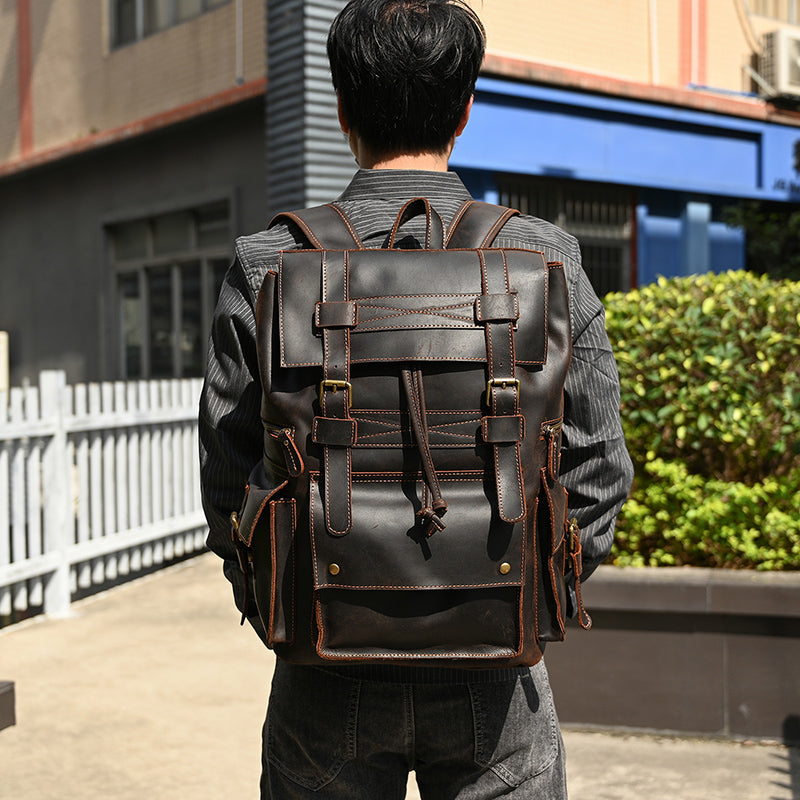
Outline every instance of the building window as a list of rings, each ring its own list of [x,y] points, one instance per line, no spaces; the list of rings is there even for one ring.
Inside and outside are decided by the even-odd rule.
[[[525,179],[510,176],[499,179],[500,203],[552,222],[578,238],[581,247],[583,267],[598,296],[602,296],[612,291],[627,291],[633,286],[632,263],[632,235],[635,203],[631,191],[622,187],[534,178]]]
[[[752,14],[770,18],[794,24],[798,24],[798,0],[749,0],[748,5]]]
[[[225,4],[231,0],[110,0],[111,22],[111,47],[116,48],[147,37]]]
[[[108,230],[116,284],[119,349],[119,372],[122,379],[193,377],[202,375],[212,312],[230,261],[231,232],[229,202],[224,200],[185,210],[109,225]]]

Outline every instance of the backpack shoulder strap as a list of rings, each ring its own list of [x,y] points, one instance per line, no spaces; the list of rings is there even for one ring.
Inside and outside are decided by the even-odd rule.
[[[468,200],[457,211],[448,229],[445,247],[449,249],[457,249],[489,247],[502,228],[511,217],[519,215],[519,211],[479,201]]]
[[[365,249],[348,217],[339,207],[331,203],[298,211],[279,213],[269,222],[268,229],[277,224],[292,224],[297,227],[312,248],[324,250],[342,250]]]

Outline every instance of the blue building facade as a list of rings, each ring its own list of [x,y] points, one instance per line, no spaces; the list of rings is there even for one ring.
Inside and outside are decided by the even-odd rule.
[[[745,244],[743,232],[729,227],[721,220],[724,208],[746,199],[792,203],[800,199],[800,176],[795,154],[800,142],[799,127],[753,118],[484,76],[479,79],[471,119],[453,154],[450,165],[462,174],[474,195],[488,201],[522,204],[524,211],[552,219],[578,235],[583,245],[587,237],[605,241],[618,252],[609,272],[595,269],[584,248],[584,261],[598,290],[625,289],[655,280],[659,275],[670,276],[744,268]],[[569,207],[583,206],[593,197],[594,218],[573,220]],[[561,209],[549,207],[547,197],[554,192],[567,198]],[[619,207],[627,205],[627,211],[620,216]]]

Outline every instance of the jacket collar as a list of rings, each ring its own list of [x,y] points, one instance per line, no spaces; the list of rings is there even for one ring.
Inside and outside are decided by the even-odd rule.
[[[362,170],[356,173],[348,186],[338,199],[341,201],[387,199],[402,200],[417,196],[423,196],[431,200],[449,200],[462,201],[470,199],[470,195],[460,178],[455,172],[439,172],[415,170]]]

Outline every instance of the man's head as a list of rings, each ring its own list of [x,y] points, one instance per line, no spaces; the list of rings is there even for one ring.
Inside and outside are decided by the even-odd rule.
[[[476,14],[460,0],[351,0],[334,21],[330,29],[327,46],[334,87],[339,95],[341,111],[348,125],[374,154],[383,155],[444,152],[456,134],[472,95],[485,50],[485,31]]]

